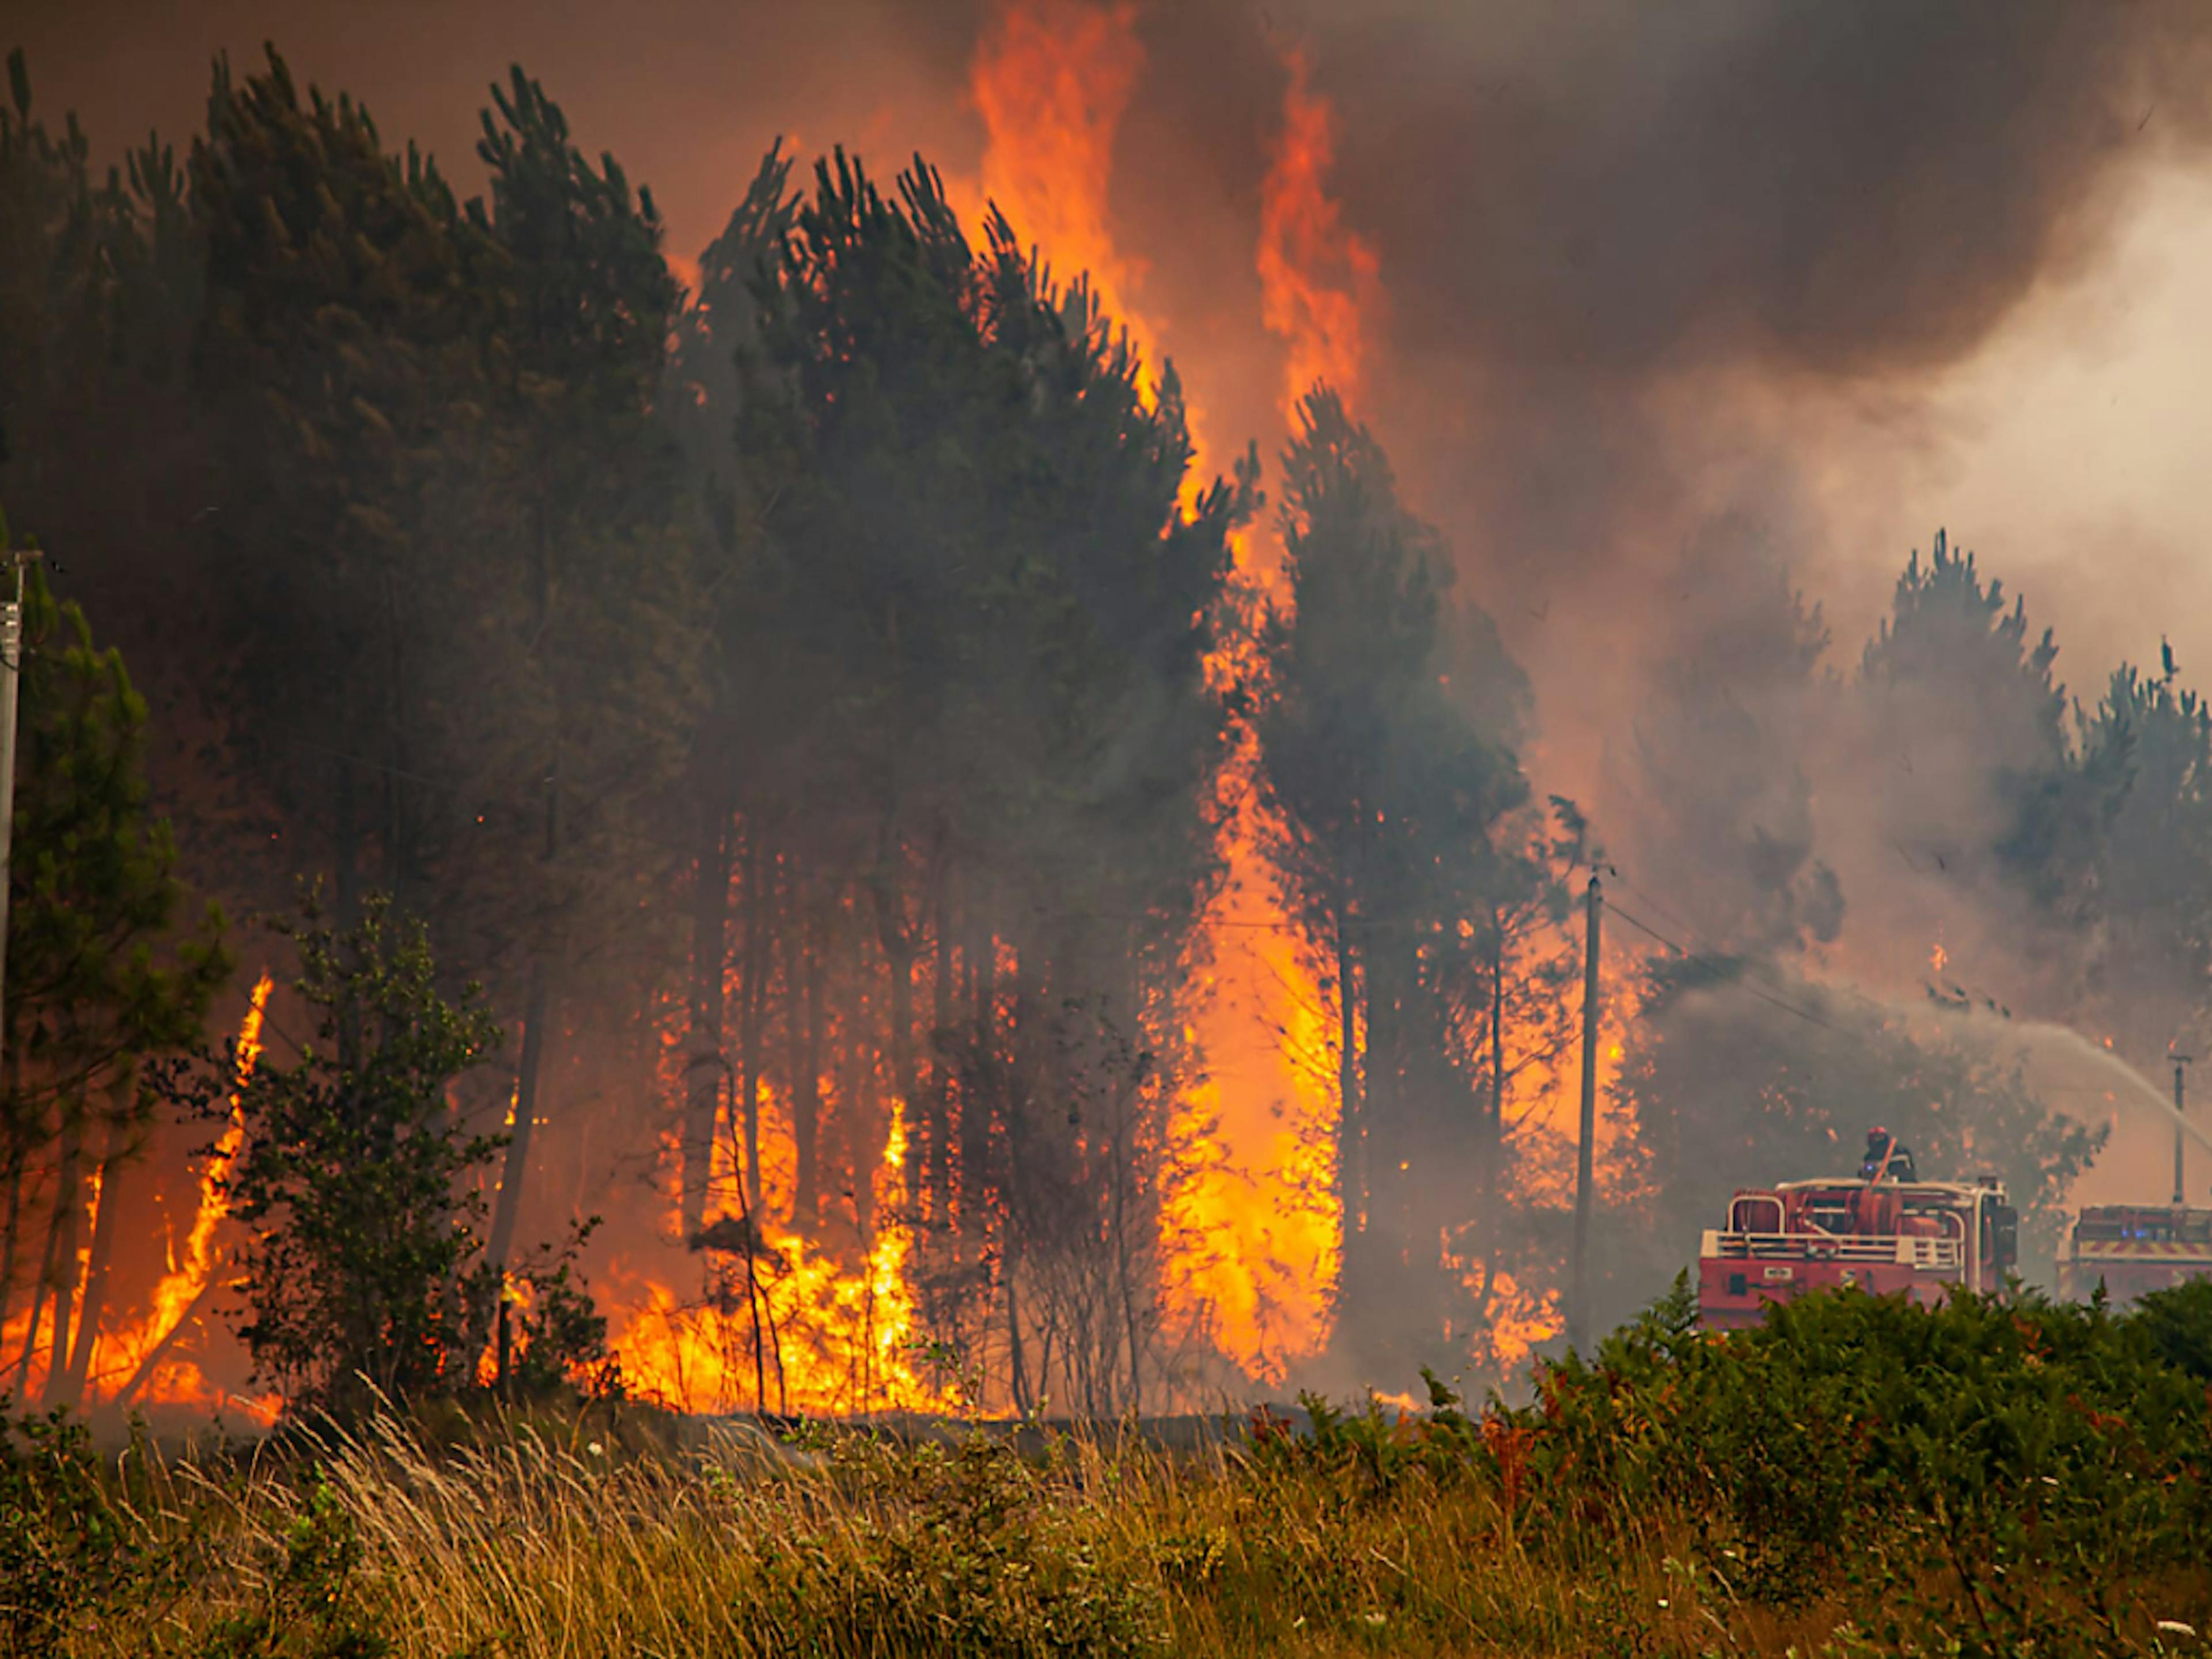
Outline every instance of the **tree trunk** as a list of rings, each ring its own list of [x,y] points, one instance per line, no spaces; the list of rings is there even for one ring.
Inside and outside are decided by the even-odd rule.
[[[495,1201],[487,1260],[502,1272],[507,1267],[528,1170],[531,1143],[538,1097],[549,997],[546,966],[541,956],[533,961],[528,990],[524,1036],[514,1095],[514,1120]]]
[[[1131,1119],[1144,1081],[1141,1071],[1115,1092],[1118,1103],[1111,1140],[1111,1218],[1122,1320],[1129,1361],[1130,1411],[1142,1414],[1142,1348],[1129,1232],[1129,1187],[1135,1170]]]
[[[64,1376],[74,1314],[77,1275],[77,1231],[81,1205],[80,1165],[82,1125],[73,1125],[65,1133],[49,1237],[45,1275],[52,1291],[53,1311],[44,1395],[48,1403],[59,1403],[58,1388]]]
[[[883,868],[879,854],[878,870],[871,885],[875,906],[878,942],[890,971],[890,1043],[896,1109],[902,1113],[912,1132],[917,1082],[913,1040],[914,962],[915,951],[912,931],[908,925],[904,905]],[[910,1149],[902,1171],[905,1197],[909,1208],[917,1204],[921,1190],[921,1164]]]
[[[955,961],[945,886],[948,877],[939,872],[933,896],[934,958],[933,979],[932,1086],[924,1128],[924,1149],[929,1165],[926,1187],[931,1215],[941,1221],[950,1214],[951,1058],[947,1050],[952,1021]]]
[[[795,893],[790,919],[785,929],[787,995],[797,994],[792,1060],[792,1112],[794,1158],[793,1225],[811,1233],[819,1231],[821,1218],[819,1154],[822,1096],[821,1088],[827,945],[812,908]]]
[[[1021,1320],[1016,1290],[1016,1255],[1010,1227],[1006,1243],[1002,1254],[1001,1273],[1009,1334],[1009,1356],[1012,1401],[1018,1415],[1027,1418],[1031,1413],[1030,1395],[1024,1357]]]
[[[963,1231],[981,1237],[984,1230],[990,1184],[990,1101],[996,1090],[1000,1065],[997,1042],[996,940],[988,927],[977,927],[968,951],[972,984],[975,1087],[964,1094],[961,1103],[959,1127]]]
[[[1503,1144],[1503,1103],[1505,1070],[1503,1037],[1505,979],[1503,919],[1494,910],[1491,994],[1488,1012],[1488,1043],[1490,1053],[1490,1084],[1482,1135],[1481,1201],[1484,1272],[1482,1302],[1486,1310],[1495,1279],[1496,1257],[1500,1232],[1498,1212]]]
[[[1358,965],[1350,939],[1345,909],[1340,903],[1336,918],[1336,956],[1340,1010],[1340,1104],[1337,1181],[1341,1228],[1346,1240],[1359,1229],[1365,1202],[1359,1155],[1364,1113],[1361,1086],[1360,1023],[1358,1014],[1361,989]]]
[[[748,824],[743,906],[743,981],[741,988],[738,1111],[744,1156],[741,1175],[746,1213],[756,1218],[762,1212],[759,1169],[759,1094],[761,1077],[761,1027],[765,1002],[764,975],[767,959],[767,906],[763,891],[766,859],[760,827],[756,823]]]
[[[19,1250],[21,1201],[26,1176],[24,1152],[20,1144],[10,1148],[6,1171],[8,1199],[4,1226],[0,1226],[0,1331],[5,1331],[12,1312],[13,1288]]]
[[[336,761],[337,780],[334,792],[333,860],[336,866],[334,889],[338,923],[341,928],[350,927],[360,917],[360,897],[358,876],[359,842],[354,763],[343,756]]]
[[[541,943],[533,951],[525,1017],[525,1034],[516,1085],[514,1121],[495,1210],[488,1259],[495,1268],[503,1271],[507,1266],[529,1167],[529,1153],[538,1105],[549,1002],[550,947]],[[558,852],[560,751],[556,734],[555,754],[544,781],[544,817],[541,863],[549,877]],[[541,632],[544,623],[544,595],[541,592],[539,619]],[[540,534],[541,562],[545,552]]]
[[[728,901],[731,869],[729,813],[719,798],[711,798],[704,809],[695,868],[689,1055],[687,1059],[682,1196],[683,1236],[689,1240],[702,1228],[710,1178],[714,1144],[727,1064],[723,1050]]]
[[[127,1169],[122,1160],[123,1132],[112,1123],[107,1131],[106,1149],[99,1168],[96,1209],[85,1278],[62,1401],[73,1404],[82,1399],[94,1349],[105,1316],[106,1287],[116,1231],[115,1218],[123,1207],[117,1185]]]
[[[113,1401],[118,1409],[127,1407],[183,1338],[196,1326],[217,1293],[227,1286],[222,1278],[222,1266],[219,1261],[185,1310],[142,1360]]]
[[[386,617],[388,668],[391,676],[392,763],[383,776],[386,810],[385,861],[387,889],[396,912],[408,909],[410,879],[413,872],[406,790],[413,769],[407,694],[409,683],[405,647],[407,638],[393,560],[386,558],[381,574]]]

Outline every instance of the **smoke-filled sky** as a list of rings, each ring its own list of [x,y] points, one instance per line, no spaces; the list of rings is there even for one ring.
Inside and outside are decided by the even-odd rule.
[[[1132,9],[1145,59],[1115,143],[1110,200],[1118,247],[1140,270],[1132,299],[1182,367],[1217,461],[1252,436],[1279,445],[1282,346],[1265,331],[1254,264],[1261,182],[1283,107],[1285,47],[1302,46],[1340,121],[1332,191],[1380,258],[1383,311],[1360,407],[1391,445],[1419,507],[1440,520],[1546,696],[1547,748],[1572,773],[1632,662],[1708,632],[1726,584],[1680,577],[1681,551],[1725,516],[1738,542],[1787,560],[1853,653],[1906,550],[1943,524],[2058,628],[2069,685],[2093,692],[2112,658],[2153,654],[2161,633],[2212,674],[2211,505],[2195,483],[2212,338],[2191,281],[2212,254],[2212,169],[2206,161],[2212,11],[2194,4],[1624,3],[1164,2]],[[181,137],[196,125],[213,55],[249,64],[273,36],[304,76],[365,99],[391,139],[417,137],[467,187],[483,88],[518,58],[563,101],[585,145],[611,149],[656,192],[680,258],[713,236],[765,143],[781,132],[807,154],[842,141],[889,171],[918,147],[957,179],[977,174],[986,135],[967,85],[989,0],[826,0],[809,6],[646,0],[625,5],[349,5],[196,0],[155,9],[112,0],[31,0],[9,33],[27,46],[42,109],[76,108],[104,148],[152,126]]]

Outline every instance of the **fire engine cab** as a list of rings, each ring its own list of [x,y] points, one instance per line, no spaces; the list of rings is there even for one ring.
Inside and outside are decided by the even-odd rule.
[[[2001,1182],[1986,1176],[1972,1183],[1838,1179],[1786,1182],[1770,1189],[1740,1189],[1730,1202],[1724,1227],[1705,1231],[1699,1261],[1700,1323],[1717,1331],[1746,1328],[1760,1323],[1765,1305],[1820,1290],[1855,1286],[1875,1295],[1905,1292],[1923,1305],[1936,1305],[1950,1285],[1980,1291],[2000,1289],[2017,1261],[2017,1217]]]
[[[2167,1288],[2192,1278],[2212,1274],[2212,1211],[2173,1206],[2111,1206],[2085,1207],[2078,1217],[2066,1252],[2058,1263],[2058,1291],[2063,1299],[2088,1300],[2101,1282],[2111,1302],[2123,1305],[2151,1291]]]

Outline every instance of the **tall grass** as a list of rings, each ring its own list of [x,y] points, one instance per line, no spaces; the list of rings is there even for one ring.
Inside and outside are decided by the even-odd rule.
[[[650,1413],[595,1402],[572,1415],[440,1423],[391,1413],[234,1461],[130,1451],[91,1475],[51,1436],[0,1462],[0,1654],[442,1659],[922,1656],[1759,1655],[2186,1653],[2212,1620],[2212,1401],[2197,1362],[2212,1320],[2210,1288],[2144,1319],[1979,1298],[1936,1313],[1856,1296],[1808,1302],[1748,1337],[1717,1344],[1665,1306],[1583,1361],[1547,1371],[1534,1407],[1468,1413],[1443,1392],[1425,1418],[1314,1408],[1310,1431],[1291,1435],[1264,1419],[1217,1445],[1171,1453],[1134,1436],[1054,1437],[1020,1453],[996,1430],[908,1444],[855,1429],[815,1431],[788,1443],[738,1425],[681,1446]]]
[[[538,1656],[725,1659],[764,1656],[1416,1654],[1772,1651],[1835,1628],[1841,1613],[1815,1607],[1783,1620],[1738,1602],[1696,1565],[1685,1532],[1656,1521],[1610,1558],[1567,1565],[1525,1546],[1492,1492],[1417,1471],[1381,1490],[1357,1471],[1223,1448],[1193,1455],[1071,1437],[1030,1459],[981,1434],[957,1445],[898,1445],[856,1433],[824,1433],[798,1451],[738,1434],[702,1453],[616,1442],[612,1430],[504,1423],[459,1446],[434,1446],[419,1426],[387,1416],[246,1466],[139,1458],[118,1500],[149,1552],[189,1550],[191,1568],[167,1594],[122,1596],[81,1613],[51,1650],[75,1655]]]

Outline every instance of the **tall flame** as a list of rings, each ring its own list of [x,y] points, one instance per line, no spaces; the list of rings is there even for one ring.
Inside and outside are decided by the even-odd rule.
[[[618,1303],[629,1310],[611,1345],[629,1387],[640,1395],[690,1410],[724,1409],[740,1404],[812,1413],[850,1413],[886,1409],[940,1410],[954,1401],[923,1374],[915,1358],[915,1311],[907,1272],[913,1247],[912,1228],[903,1212],[908,1137],[903,1104],[896,1102],[872,1188],[877,1212],[884,1218],[857,1268],[848,1268],[794,1230],[761,1226],[752,1263],[733,1259],[729,1273],[734,1291],[721,1304],[690,1302],[659,1277],[620,1265],[612,1275]],[[715,1198],[708,1221],[737,1219],[738,1173],[728,1137],[718,1136],[713,1162]],[[788,1200],[787,1178],[772,1164],[763,1170],[763,1206],[772,1209]],[[753,1334],[756,1314],[763,1334],[758,1370],[768,1380],[768,1399],[757,1395]]]
[[[118,1340],[120,1351],[131,1355],[131,1368],[135,1371],[150,1355],[172,1340],[210,1283],[216,1266],[214,1243],[216,1229],[229,1212],[223,1182],[244,1138],[243,1094],[263,1050],[263,1032],[268,1000],[273,988],[272,976],[264,971],[253,988],[237,1039],[234,1090],[230,1097],[231,1116],[201,1173],[193,1223],[179,1259],[156,1286],[139,1329]],[[154,1398],[200,1398],[205,1391],[197,1367],[185,1361],[172,1361],[149,1384],[148,1393]]]
[[[1170,1218],[1182,1273],[1173,1296],[1187,1314],[1203,1307],[1216,1344],[1251,1373],[1271,1381],[1325,1340],[1342,1233],[1335,1200],[1336,1073],[1341,1038],[1329,1009],[1333,1000],[1298,947],[1278,884],[1261,852],[1249,781],[1255,759],[1248,740],[1229,769],[1236,806],[1224,825],[1225,902],[1208,926],[1214,973],[1200,1031],[1216,1081],[1187,1104],[1178,1136],[1207,1149]],[[1262,190],[1261,234],[1255,252],[1267,328],[1287,342],[1281,412],[1294,425],[1297,401],[1322,380],[1350,398],[1360,389],[1368,319],[1380,306],[1379,260],[1370,246],[1347,230],[1324,183],[1334,158],[1335,112],[1310,88],[1307,56],[1289,49],[1283,121]],[[1276,579],[1273,599],[1286,608],[1291,599]]]
[[[1126,328],[1145,365],[1145,388],[1156,396],[1161,358],[1157,334],[1135,303],[1145,276],[1145,264],[1117,250],[1110,227],[1109,197],[1114,143],[1146,56],[1135,33],[1136,7],[1127,0],[1101,7],[1073,0],[1012,0],[1002,4],[978,46],[970,76],[969,98],[988,131],[981,178],[981,197],[1002,213],[1024,245],[1036,248],[1062,280],[1087,273],[1095,305]]]
[[[1262,188],[1261,227],[1256,264],[1262,287],[1264,325],[1287,343],[1282,409],[1291,420],[1299,398],[1324,380],[1352,403],[1359,394],[1367,350],[1367,330],[1381,303],[1380,258],[1370,244],[1343,226],[1340,204],[1328,193],[1324,182],[1334,160],[1336,117],[1330,101],[1310,90],[1310,64],[1304,50],[1291,46],[1283,53],[1288,76],[1282,125]]]

